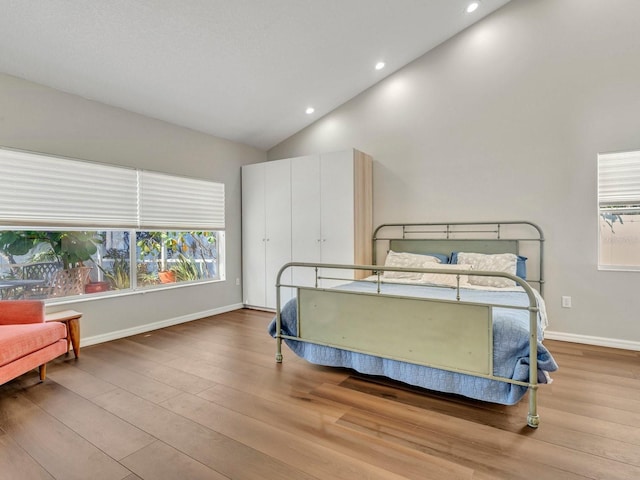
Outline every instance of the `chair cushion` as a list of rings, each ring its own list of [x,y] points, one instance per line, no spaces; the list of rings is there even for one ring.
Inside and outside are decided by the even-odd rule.
[[[41,323],[44,322],[44,302],[37,300],[5,300],[0,302],[0,325],[9,324]]]
[[[56,342],[61,339],[65,339],[67,334],[66,327],[63,323],[55,322],[47,323],[7,325],[0,325],[0,367],[48,346]]]

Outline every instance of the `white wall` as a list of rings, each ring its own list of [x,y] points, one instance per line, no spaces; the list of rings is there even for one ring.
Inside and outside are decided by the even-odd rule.
[[[552,337],[640,348],[640,294],[640,273],[597,271],[596,153],[640,148],[640,36],[638,32],[639,0],[515,0],[509,4],[360,95],[268,152],[269,160],[354,147],[374,156],[374,224],[399,221],[489,220],[524,219],[540,224],[546,234],[546,294]],[[562,294],[573,298],[573,309],[560,309]]]
[[[241,286],[236,286],[236,278],[241,278],[241,165],[266,160],[266,153],[257,149],[217,138],[41,86],[13,77],[0,74],[0,146],[165,172],[224,182],[226,201],[226,282],[186,287],[129,296],[72,303],[67,305],[50,307],[49,311],[72,308],[84,313],[80,330],[84,344],[110,338],[114,332],[131,333],[153,323],[165,323],[196,318],[205,313],[239,307],[242,301]]]

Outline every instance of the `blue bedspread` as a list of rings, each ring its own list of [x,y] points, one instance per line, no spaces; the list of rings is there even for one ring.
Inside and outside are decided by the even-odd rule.
[[[511,384],[373,356],[359,353],[292,340],[285,340],[288,346],[299,356],[314,364],[351,368],[361,373],[382,376],[432,390],[463,395],[475,399],[509,405],[517,403],[526,393],[526,387]],[[494,375],[527,382],[529,378],[529,312],[525,310],[516,310],[505,308],[493,308]],[[493,291],[461,289],[461,300],[504,305],[529,306],[528,296],[522,291]],[[450,288],[392,284],[384,284],[383,291],[388,294],[455,300],[455,290]],[[557,370],[557,365],[550,353],[540,341],[544,337],[538,318],[538,383],[547,383],[547,376],[543,373]],[[281,313],[283,334],[296,336],[297,302],[293,299],[284,306]],[[357,282],[337,288],[375,293],[375,283]],[[275,337],[276,324],[274,318],[269,327],[269,333]]]

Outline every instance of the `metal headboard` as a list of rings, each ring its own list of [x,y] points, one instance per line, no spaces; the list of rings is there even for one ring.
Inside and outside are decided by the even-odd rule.
[[[373,264],[378,265],[379,249],[386,248],[383,252],[394,251],[416,253],[437,253],[449,255],[453,252],[460,251],[492,254],[499,253],[511,253],[528,256],[528,266],[538,268],[530,268],[531,276],[527,273],[527,282],[539,284],[539,293],[543,295],[544,279],[544,271],[543,254],[544,236],[540,227],[532,222],[524,221],[505,221],[503,222],[458,222],[436,223],[404,223],[382,224],[375,229],[372,239],[373,255]]]

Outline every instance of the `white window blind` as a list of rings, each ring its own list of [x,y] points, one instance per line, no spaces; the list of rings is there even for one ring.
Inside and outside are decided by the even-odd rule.
[[[0,149],[0,224],[11,225],[105,227],[158,229],[221,230],[225,227],[224,184],[220,183],[159,173],[56,157],[28,152]]]
[[[81,226],[85,227],[102,226],[134,227],[138,218],[137,193],[137,170],[81,161],[77,161],[32,153],[0,149],[0,222],[9,225],[44,225]]]
[[[630,207],[640,205],[640,151],[632,151],[634,152],[611,153],[598,155],[598,199],[600,208],[613,207]]]
[[[147,171],[140,171],[140,227],[148,229],[180,229],[221,230],[225,228],[225,211],[224,184],[220,183],[170,175]]]

